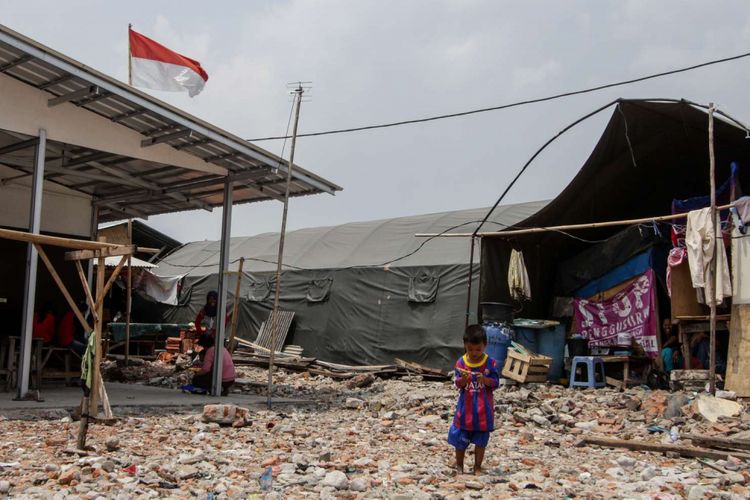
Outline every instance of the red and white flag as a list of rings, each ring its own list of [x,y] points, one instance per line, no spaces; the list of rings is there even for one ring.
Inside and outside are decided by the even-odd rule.
[[[175,52],[141,34],[129,29],[130,63],[130,85],[157,90],[178,92],[187,91],[192,98],[202,91],[209,76],[197,61],[189,58]]]

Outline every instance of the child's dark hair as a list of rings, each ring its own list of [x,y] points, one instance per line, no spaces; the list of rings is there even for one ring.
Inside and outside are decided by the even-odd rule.
[[[468,326],[463,336],[463,342],[470,344],[487,344],[487,339],[485,331],[482,326],[477,324],[473,324]]]

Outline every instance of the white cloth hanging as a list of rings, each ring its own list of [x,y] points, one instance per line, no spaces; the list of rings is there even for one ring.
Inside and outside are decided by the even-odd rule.
[[[527,301],[531,299],[531,290],[530,283],[522,252],[514,250],[511,253],[509,264],[508,279],[508,283],[511,297],[517,301]]]
[[[724,298],[732,296],[732,289],[726,250],[719,232],[718,248],[714,236],[715,226],[711,219],[711,208],[699,209],[688,213],[685,239],[692,282],[694,288],[703,288],[706,304],[720,304]],[[717,277],[712,276],[711,261],[716,250]],[[718,212],[715,223],[721,225]]]
[[[142,290],[147,296],[160,303],[171,305],[178,305],[179,289],[179,284],[184,276],[165,277],[159,276],[147,270],[145,270],[137,287]]]
[[[735,220],[732,236],[732,269],[733,291],[733,304],[750,304],[750,228],[746,227],[750,224],[750,197],[742,197],[734,203],[740,220]],[[745,228],[744,235],[740,228],[743,224]]]

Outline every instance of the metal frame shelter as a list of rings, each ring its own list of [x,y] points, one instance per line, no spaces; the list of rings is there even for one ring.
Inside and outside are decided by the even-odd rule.
[[[0,191],[12,185],[26,187],[31,195],[28,219],[8,222],[0,213],[0,226],[17,227],[38,235],[40,231],[61,232],[46,221],[61,214],[42,214],[42,203],[48,189],[61,189],[80,197],[90,206],[89,237],[93,236],[98,223],[189,210],[223,208],[222,228],[223,252],[221,276],[226,276],[232,205],[267,200],[283,200],[287,172],[291,166],[281,158],[215,126],[190,115],[51,49],[0,24]],[[25,397],[27,392],[32,322],[36,284],[37,249],[31,243],[28,248],[22,347],[18,396]],[[289,196],[301,196],[323,193],[334,194],[340,187],[295,165]],[[220,279],[220,310],[226,309],[228,280]],[[224,339],[224,324],[219,322],[217,345]],[[220,373],[220,349],[218,351],[215,374]]]

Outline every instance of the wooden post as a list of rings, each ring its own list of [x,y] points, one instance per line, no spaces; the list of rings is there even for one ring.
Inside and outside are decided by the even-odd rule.
[[[105,269],[105,259],[99,256],[97,264],[96,289],[96,318],[94,323],[95,347],[95,353],[93,366],[91,367],[92,373],[92,385],[89,400],[89,414],[95,417],[98,413],[98,400],[100,379],[100,370],[102,341],[103,305]]]
[[[92,296],[87,278],[84,272],[80,261],[76,259],[75,263],[82,286],[86,297],[87,303],[93,317],[95,317],[95,301]],[[87,332],[90,331],[90,326]]]
[[[298,126],[302,97],[304,90],[300,84],[295,91],[296,107],[289,161],[288,165],[284,203],[277,261],[276,283],[273,310],[271,316],[271,341],[269,361],[267,397],[267,405],[270,410],[272,403],[273,369],[275,354],[276,339],[278,334],[279,323],[278,318],[278,310],[280,299],[281,276],[282,270],[285,235],[293,166]]]
[[[126,368],[129,364],[130,338],[131,311],[132,303],[132,259],[129,254],[127,264],[128,269],[127,282],[126,309],[125,343],[125,359],[124,361]],[[133,246],[132,223],[132,219],[128,219],[128,243]]]
[[[465,322],[464,329],[468,328],[470,320],[471,303],[472,293],[472,282],[474,263],[475,241],[476,240],[473,235],[471,238],[470,250],[469,269],[468,273],[467,294],[467,302],[465,314]],[[481,318],[479,318],[479,322],[481,322]]]
[[[89,401],[89,397],[83,396],[81,404],[81,414],[79,426],[79,430],[77,444],[77,448],[84,451],[85,447],[87,433],[89,420],[88,413],[90,410]]]
[[[711,269],[713,282],[711,288],[713,296],[709,297],[710,313],[710,356],[709,379],[709,393],[715,396],[716,362],[716,298],[718,294],[717,286],[718,282],[717,275],[717,257],[719,250],[719,246],[724,242],[716,236],[719,234],[720,228],[717,219],[715,175],[714,131],[714,114],[715,108],[713,103],[710,103],[708,114],[708,132],[710,172],[710,194],[711,206],[710,215],[714,230],[712,237],[713,241],[713,254],[711,260]]]
[[[82,313],[73,299],[62,280],[57,273],[42,246],[38,243],[32,243],[36,249],[39,256],[44,263],[58,287],[74,313],[84,328],[90,328]]]
[[[244,264],[244,257],[240,257],[237,278],[234,296],[234,300],[232,318],[230,334],[228,342],[229,352],[233,353],[235,346],[235,337],[237,328],[240,300],[240,290]]]

